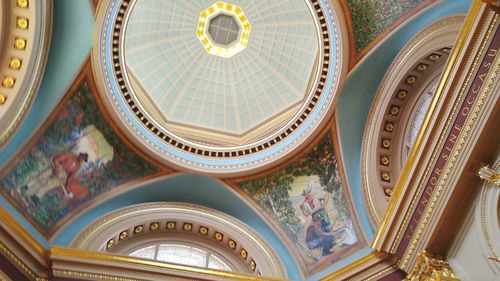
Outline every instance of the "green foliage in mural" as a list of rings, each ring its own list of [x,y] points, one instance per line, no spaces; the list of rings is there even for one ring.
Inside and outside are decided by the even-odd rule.
[[[333,148],[331,135],[327,134],[306,156],[292,163],[281,170],[269,176],[261,178],[240,184],[241,188],[254,197],[257,202],[280,223],[283,228],[294,241],[298,240],[305,227],[300,212],[294,205],[290,194],[292,190],[292,184],[297,177],[306,176],[318,176],[323,190],[329,194],[332,199],[332,203],[337,211],[340,219],[349,216],[345,197],[343,192],[338,170],[337,163]]]
[[[252,181],[241,185],[244,190],[253,195],[260,204],[263,207],[276,218],[292,238],[296,240],[298,239],[298,234],[303,231],[303,226],[296,211],[293,207],[289,197],[289,193],[291,190],[291,185],[294,179],[292,175],[286,171],[282,170],[270,176]]]
[[[139,179],[157,172],[155,168],[127,148],[109,126],[98,108],[93,96],[85,82],[78,91],[74,93],[63,106],[59,107],[56,118],[50,125],[36,140],[29,150],[4,178],[0,179],[0,186],[8,193],[18,209],[32,218],[43,230],[48,231],[59,221],[79,205],[106,191],[131,181]],[[64,170],[74,169],[73,165],[78,167],[75,173],[68,172],[61,176],[57,174],[57,168]],[[86,153],[89,159],[86,161],[75,159],[79,153]],[[68,157],[65,163],[57,165],[55,159],[64,156]]]
[[[425,1],[423,0],[346,0],[350,10],[353,24],[354,36],[356,40],[355,45],[358,52],[362,50],[374,39],[387,28],[408,11]]]

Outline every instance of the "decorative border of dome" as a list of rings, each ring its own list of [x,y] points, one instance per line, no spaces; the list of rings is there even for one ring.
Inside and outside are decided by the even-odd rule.
[[[278,256],[272,248],[258,233],[242,222],[224,213],[194,204],[168,202],[163,203],[146,203],[120,209],[102,217],[91,224],[79,233],[71,243],[71,247],[95,251],[105,251],[111,249],[131,237],[141,235],[147,232],[156,233],[162,231],[166,234],[174,232],[197,233],[202,239],[209,235],[213,236],[213,240],[218,243],[226,244],[229,250],[240,256],[243,262],[249,267],[249,271],[268,276],[286,279],[287,275],[282,263]]]
[[[451,16],[437,21],[426,28],[407,44],[395,59],[384,78],[373,101],[368,117],[363,138],[361,161],[362,185],[364,198],[371,223],[375,227],[379,224],[384,214],[394,187],[404,164],[401,156],[404,137],[413,107],[417,104],[418,98],[436,76],[443,68],[463,22],[465,16]]]
[[[0,27],[0,82],[0,148],[6,144],[26,115],[39,89],[47,60],[51,33],[52,13],[52,1],[8,0],[0,3]]]
[[[256,168],[261,168],[289,156],[290,151],[295,150],[319,132],[319,127],[323,127],[333,112],[333,105],[340,84],[339,77],[344,74],[347,68],[342,57],[345,48],[341,45],[338,32],[339,23],[336,15],[332,13],[325,0],[307,0],[316,18],[321,49],[321,61],[316,86],[298,114],[280,130],[274,134],[254,144],[228,148],[216,148],[202,145],[185,140],[173,134],[149,117],[137,100],[129,85],[124,65],[123,40],[128,12],[136,0],[122,0],[101,3],[97,18],[104,27],[96,30],[93,55],[92,55],[94,71],[102,99],[106,107],[110,109],[114,120],[127,134],[132,136],[135,142],[146,148],[151,155],[162,162],[176,166],[181,169],[190,170],[222,176],[232,176],[247,172],[256,172]]]

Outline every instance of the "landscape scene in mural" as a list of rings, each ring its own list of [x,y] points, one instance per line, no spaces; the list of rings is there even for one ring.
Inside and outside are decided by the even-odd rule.
[[[287,166],[278,172],[268,176],[240,184],[241,188],[253,197],[272,217],[278,221],[295,245],[297,251],[303,259],[309,270],[313,271],[323,264],[328,264],[333,262],[346,254],[347,250],[358,244],[359,237],[354,226],[355,222],[346,199],[346,194],[340,178],[337,161],[332,143],[332,136],[328,133],[312,150],[309,154]]]
[[[144,177],[156,172],[156,169],[140,158],[123,144],[105,121],[95,102],[87,84],[83,83],[77,91],[61,106],[56,109],[57,115],[48,128],[35,137],[35,141],[28,150],[8,172],[1,175],[0,185],[19,210],[30,217],[47,233],[55,224],[70,213],[76,207],[102,193],[127,182]]]

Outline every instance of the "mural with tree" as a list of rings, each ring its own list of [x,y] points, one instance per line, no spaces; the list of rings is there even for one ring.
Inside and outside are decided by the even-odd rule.
[[[69,93],[70,97],[56,108],[54,112],[55,116],[47,127],[38,132],[25,149],[25,153],[12,161],[16,162],[0,174],[0,187],[6,197],[41,230],[46,234],[51,232],[57,223],[70,215],[72,211],[82,204],[93,199],[98,195],[131,181],[137,180],[158,172],[156,168],[152,166],[129,149],[118,137],[105,120],[97,105],[86,81],[85,80],[75,92]]]
[[[315,271],[352,252],[350,248],[359,249],[360,244],[359,233],[359,228],[352,213],[352,208],[346,196],[347,192],[341,181],[337,160],[333,145],[332,134],[327,133],[311,150],[308,154],[286,166],[279,171],[267,176],[249,181],[240,183],[240,187],[254,199],[279,225],[286,233],[294,245],[296,250],[309,271]]]

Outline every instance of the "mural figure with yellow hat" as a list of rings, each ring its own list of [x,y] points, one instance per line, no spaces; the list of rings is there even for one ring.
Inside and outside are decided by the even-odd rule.
[[[321,192],[321,194],[313,194],[313,190],[315,189],[316,185],[314,180],[311,180],[308,185],[303,191],[302,196],[304,196],[304,200],[300,207],[303,215],[307,217],[311,216],[312,221],[320,221],[321,230],[324,232],[328,232],[332,231],[332,227],[327,212],[326,213],[325,208],[330,198],[329,194],[325,192]]]

